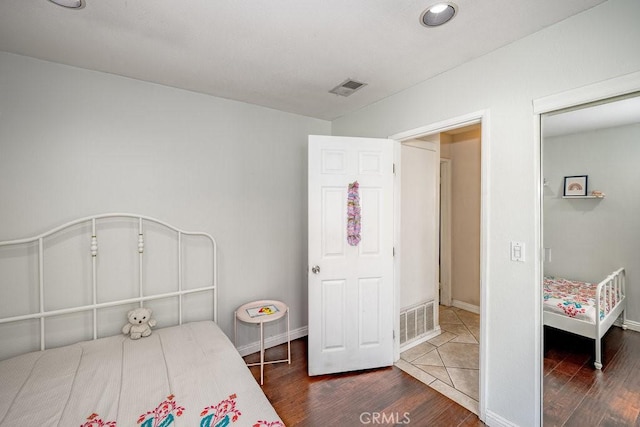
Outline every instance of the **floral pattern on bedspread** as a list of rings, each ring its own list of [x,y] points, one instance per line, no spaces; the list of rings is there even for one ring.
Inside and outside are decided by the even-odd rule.
[[[200,414],[200,427],[225,427],[237,421],[242,414],[237,407],[237,395],[233,394],[228,397],[217,404],[205,407]],[[143,427],[168,427],[172,425],[176,417],[180,417],[186,409],[176,404],[175,395],[169,395],[166,400],[160,403],[155,409],[148,411],[140,416],[136,422]],[[103,421],[97,413],[92,413],[80,427],[117,427],[116,421]],[[286,427],[280,420],[273,421],[259,420],[252,424],[252,427]]]
[[[217,404],[206,407],[200,414],[201,418],[200,427],[224,427],[236,422],[242,414],[241,411],[237,408],[236,397],[237,399],[237,394],[233,394],[227,399],[225,399]],[[253,424],[253,427],[286,427],[281,421],[275,421],[271,422],[260,420]]]
[[[171,425],[176,417],[180,417],[185,409],[185,408],[177,405],[174,398],[174,395],[169,395],[166,400],[160,403],[156,408],[141,415],[140,416],[137,422],[142,427],[167,427]]]
[[[104,421],[100,418],[98,414],[94,413],[92,413],[88,418],[87,416],[87,420],[83,425],[82,423],[81,427],[116,427],[116,422],[114,421]]]
[[[596,296],[597,284],[570,280],[562,278],[545,277],[543,286],[544,304],[544,310],[587,321],[591,323],[595,323],[595,316],[596,306],[595,302]],[[608,295],[613,292],[606,292],[607,296],[606,301],[606,307],[600,310],[599,316],[602,320],[610,310],[616,304],[619,297],[618,295]],[[601,296],[601,307],[604,306],[605,297],[604,292]]]
[[[229,425],[232,422],[236,422],[241,415],[241,411],[236,408],[236,394],[232,394],[228,399],[225,399],[217,404],[204,408],[200,415],[202,417],[200,424],[201,427],[220,427]]]

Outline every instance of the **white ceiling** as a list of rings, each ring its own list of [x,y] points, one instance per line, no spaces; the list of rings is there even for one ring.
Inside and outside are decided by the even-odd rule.
[[[543,116],[542,131],[544,137],[551,137],[591,131],[608,128],[640,123],[640,95],[635,97],[623,99],[573,110],[556,114],[552,114]]]
[[[85,0],[85,7],[78,10],[65,9],[45,0],[1,0],[0,5],[0,50],[232,99],[308,116],[331,120],[370,104],[599,4],[605,0],[454,0],[460,10],[452,22],[436,29],[420,26],[420,13],[436,0]],[[369,84],[346,99],[327,92],[349,77]]]

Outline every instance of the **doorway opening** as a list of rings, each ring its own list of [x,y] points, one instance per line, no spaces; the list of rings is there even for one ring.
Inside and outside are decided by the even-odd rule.
[[[400,213],[399,254],[396,269],[399,273],[400,353],[399,367],[480,416],[482,411],[480,405],[482,385],[480,356],[481,340],[481,296],[483,287],[482,230],[483,163],[481,153],[483,149],[483,124],[481,119],[453,122],[449,125],[407,137],[393,136],[402,143],[399,150]]]
[[[638,178],[636,163],[640,155],[636,142],[640,131],[640,73],[630,75],[536,101],[540,136],[539,179],[540,184],[539,275],[536,281],[539,285],[540,301],[546,300],[556,280],[598,284],[612,264],[624,268],[627,279],[633,277],[636,263],[634,255],[640,248],[637,242],[638,224],[636,212],[640,212],[640,205],[636,199],[627,197]],[[545,303],[541,309],[542,420],[546,424],[570,424],[573,420],[589,417],[589,411],[609,407],[606,417],[620,419],[632,424],[636,420],[625,420],[626,413],[598,387],[601,375],[599,369],[603,369],[608,378],[616,378],[619,371],[627,372],[630,367],[616,364],[617,360],[630,360],[636,356],[624,354],[632,340],[637,340],[640,323],[627,319],[636,317],[633,304],[629,304],[635,297],[632,288],[627,288],[626,296],[618,296],[619,302],[626,302],[626,311],[614,325],[622,328],[603,329],[593,336],[589,336],[590,328],[584,334],[572,329],[571,321],[561,324],[554,323],[551,308]],[[584,191],[579,195],[567,195],[568,182],[578,174],[585,178]],[[560,400],[556,396],[580,393],[580,401]],[[587,285],[581,292],[586,312],[590,307]],[[600,311],[600,323],[605,325],[610,310],[608,306]],[[560,299],[570,302],[568,295],[557,294]],[[597,349],[602,345],[601,360]],[[614,380],[610,387],[618,387]],[[628,399],[637,399],[637,393]]]

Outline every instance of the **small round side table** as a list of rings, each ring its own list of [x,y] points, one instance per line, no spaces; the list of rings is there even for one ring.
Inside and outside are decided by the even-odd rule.
[[[246,303],[236,309],[234,319],[234,344],[237,345],[237,321],[240,320],[241,322],[260,325],[260,363],[248,363],[247,366],[260,366],[260,384],[263,385],[264,381],[264,365],[284,362],[291,363],[290,331],[289,312],[289,308],[285,303],[275,300],[260,300]],[[270,361],[265,361],[264,330],[264,323],[268,323],[280,319],[286,315],[287,321],[287,342],[288,348],[287,359],[283,359]]]

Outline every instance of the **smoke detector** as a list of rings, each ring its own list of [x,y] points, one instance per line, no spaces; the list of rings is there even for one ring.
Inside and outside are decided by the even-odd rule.
[[[366,83],[359,82],[351,79],[348,79],[343,82],[329,91],[331,93],[341,96],[349,96],[366,85]]]

